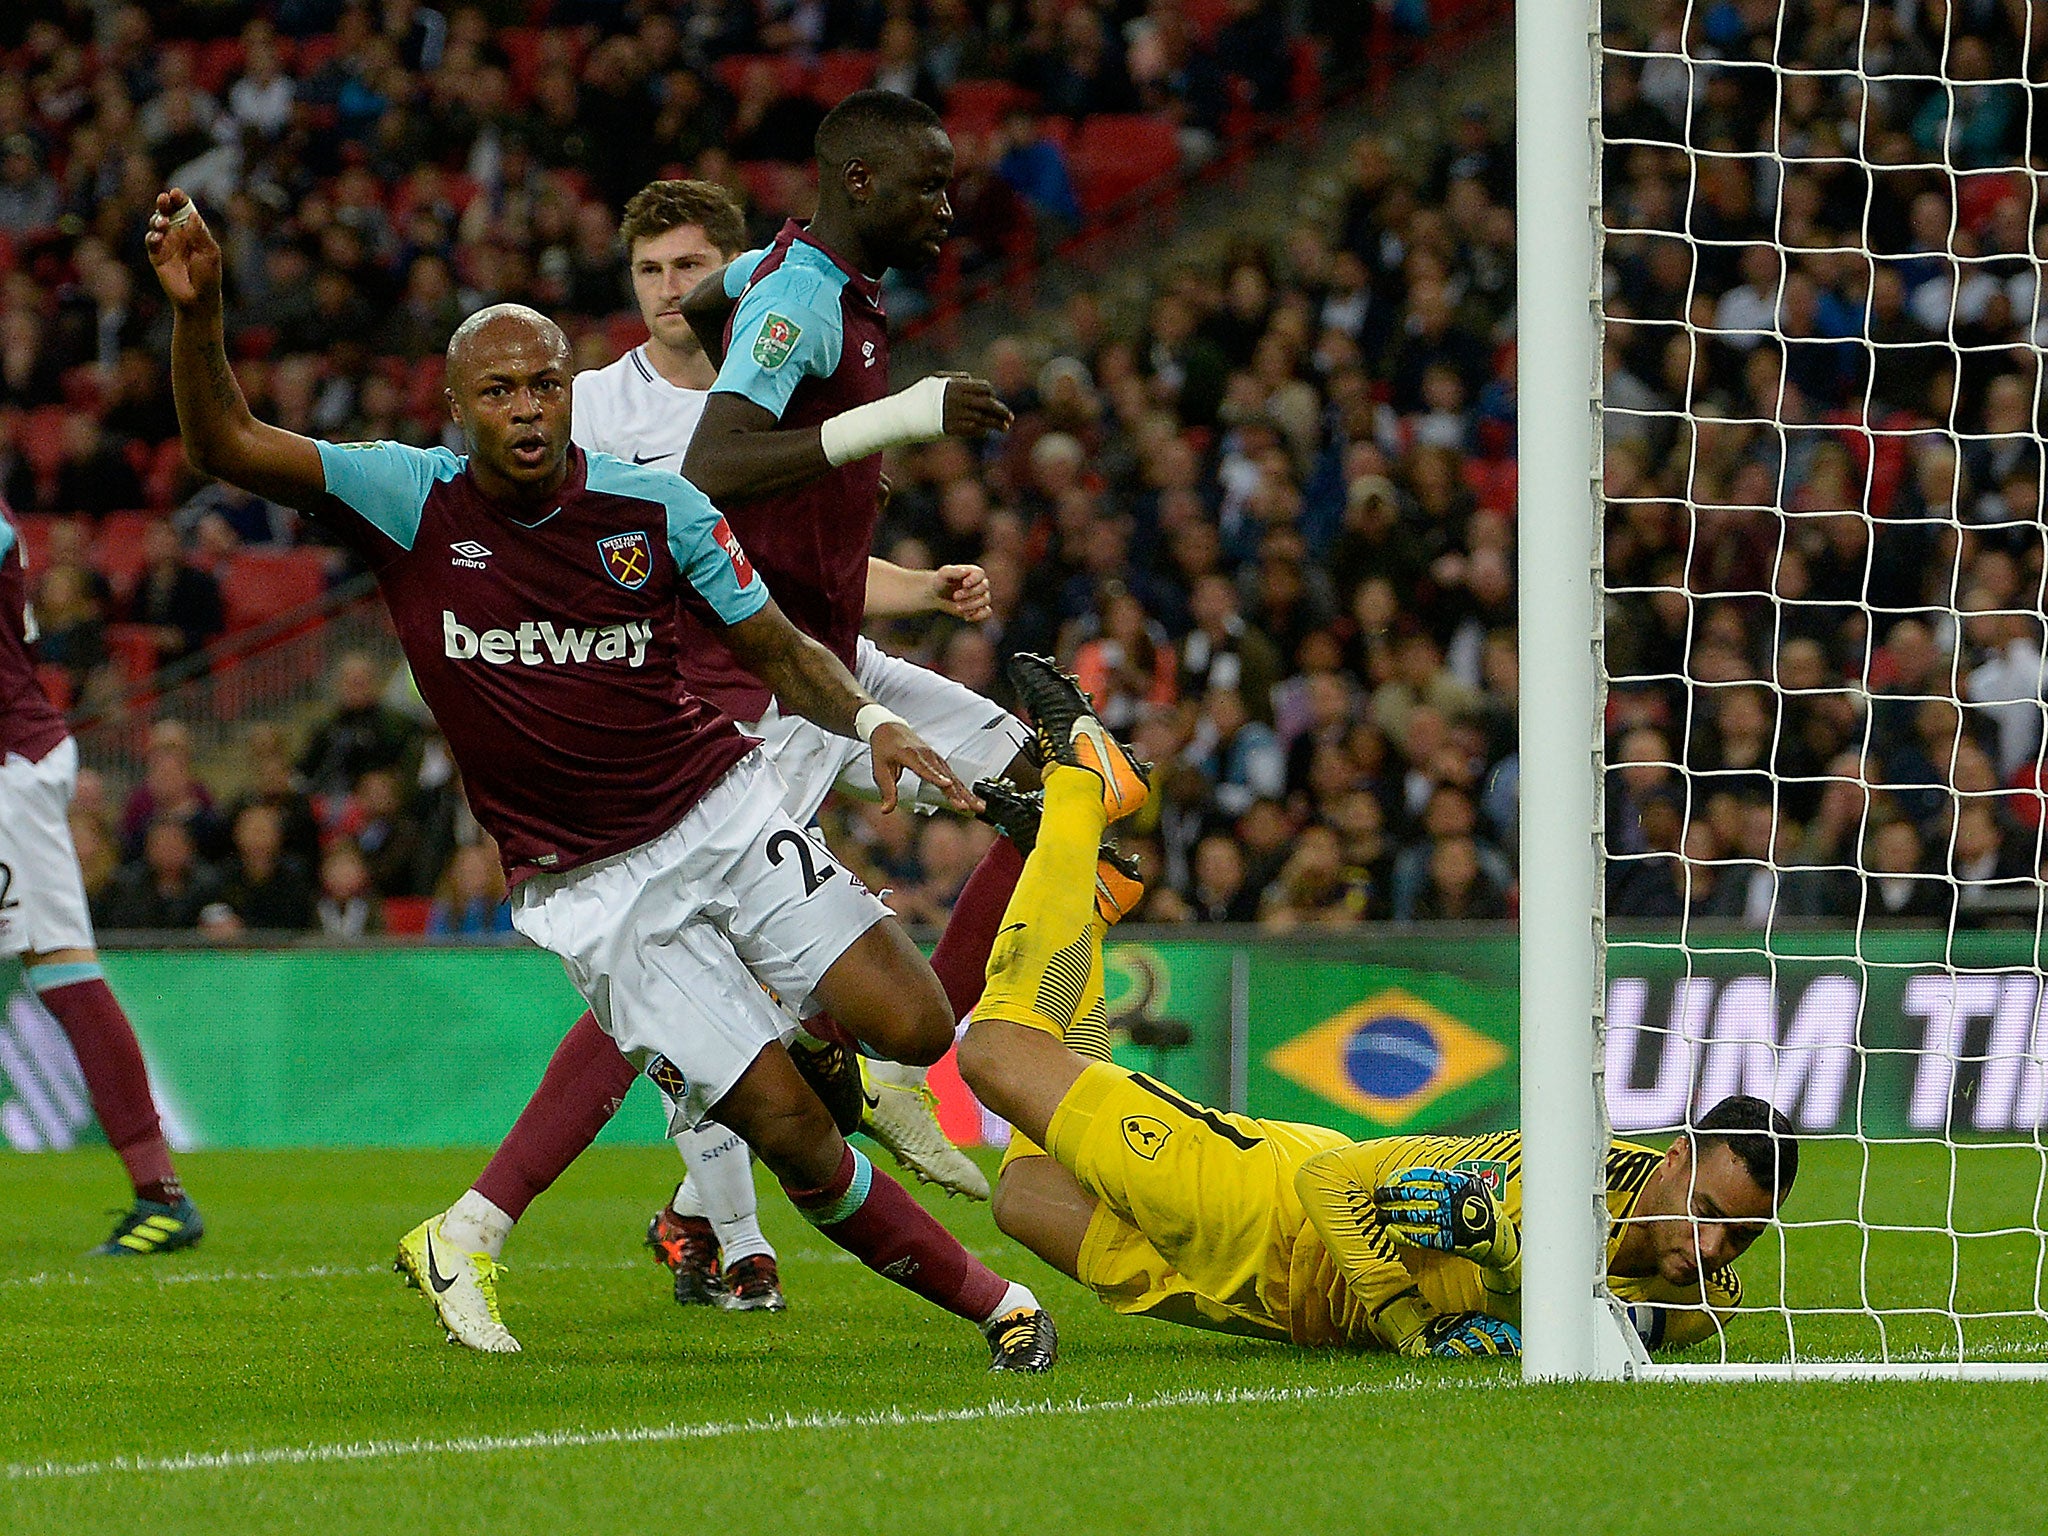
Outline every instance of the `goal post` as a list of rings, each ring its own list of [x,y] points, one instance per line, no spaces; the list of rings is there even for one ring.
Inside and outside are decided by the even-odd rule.
[[[1600,817],[1598,368],[1597,5],[1586,0],[1533,0],[1516,6],[1519,552],[1521,948],[1521,1088],[1525,1241],[1523,1286],[1524,1374],[1532,1380],[1603,1375],[1603,1334],[1612,1331],[1600,1296],[1606,1234],[1600,1188],[1607,1133],[1599,1092],[1600,908],[1595,837]]]
[[[1524,1379],[2048,1378],[2048,622],[2048,367],[2048,6],[1639,7],[1596,0],[1531,0],[1516,11]],[[1665,1144],[1734,1092],[1766,1098],[1793,1121],[1802,1161],[1789,1202],[1739,1264],[1741,1303],[1702,1345],[1653,1359],[1608,1287],[1606,1166],[1614,1137]],[[1601,115],[1605,74],[1627,86]]]

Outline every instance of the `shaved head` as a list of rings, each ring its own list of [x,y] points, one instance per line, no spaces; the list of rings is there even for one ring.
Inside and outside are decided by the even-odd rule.
[[[503,302],[478,310],[465,319],[452,335],[445,354],[449,379],[466,376],[479,360],[491,357],[496,350],[519,346],[523,342],[537,341],[566,363],[570,355],[569,341],[556,323],[530,306]]]
[[[469,472],[488,497],[514,502],[539,501],[551,496],[566,474],[571,443],[571,397],[570,348],[563,331],[548,317],[522,304],[498,304],[471,314],[457,329],[448,344],[445,394],[452,416],[470,438]]]

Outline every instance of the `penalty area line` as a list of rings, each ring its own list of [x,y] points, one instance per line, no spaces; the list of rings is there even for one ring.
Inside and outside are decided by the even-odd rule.
[[[861,1413],[790,1414],[712,1422],[439,1439],[379,1440],[265,1448],[234,1452],[198,1452],[166,1457],[115,1457],[93,1461],[7,1464],[4,1474],[8,1482],[74,1479],[124,1473],[167,1473],[234,1470],[401,1459],[707,1441],[796,1430],[827,1431],[968,1424],[1188,1408],[1251,1406],[1333,1401],[1386,1392],[1485,1385],[1476,1381],[1397,1378],[1388,1381],[1316,1387],[1194,1389],[1092,1401],[1078,1399],[992,1403],[950,1410],[893,1409]]]

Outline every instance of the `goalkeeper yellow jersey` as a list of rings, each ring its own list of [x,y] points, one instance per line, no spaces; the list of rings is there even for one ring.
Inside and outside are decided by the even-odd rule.
[[[1315,1346],[1395,1348],[1436,1314],[1473,1311],[1519,1321],[1519,1276],[1492,1275],[1471,1260],[1397,1244],[1378,1216],[1372,1193],[1404,1169],[1421,1166],[1472,1170],[1488,1182],[1509,1221],[1522,1215],[1521,1138],[1517,1131],[1477,1137],[1418,1136],[1354,1142],[1325,1127],[1235,1115],[1194,1103],[1145,1075],[1097,1062],[1070,1088],[1049,1128],[1048,1151],[1100,1200],[1077,1257],[1076,1277],[1118,1312]],[[1734,1307],[1740,1290],[1731,1270],[1688,1292],[1651,1279],[1615,1278],[1611,1286],[1625,1301],[1663,1304],[1661,1344],[1691,1343],[1713,1332],[1713,1314]],[[1662,1154],[1626,1143],[1614,1145],[1607,1163],[1608,1208],[1617,1222],[1629,1215]]]
[[[1490,1276],[1470,1260],[1395,1243],[1377,1218],[1371,1193],[1407,1168],[1422,1166],[1471,1171],[1486,1181],[1508,1219],[1519,1225],[1522,1217],[1521,1134],[1513,1131],[1478,1137],[1416,1136],[1347,1143],[1315,1154],[1300,1164],[1295,1183],[1303,1218],[1287,1258],[1288,1329],[1295,1343],[1387,1348],[1396,1342],[1389,1325],[1403,1298],[1417,1295],[1436,1313],[1476,1311],[1520,1323],[1520,1287]],[[1623,1302],[1665,1306],[1660,1344],[1675,1347],[1708,1338],[1740,1298],[1740,1281],[1731,1267],[1706,1277],[1705,1287],[1674,1287],[1658,1277],[1610,1277],[1610,1288]],[[1646,1147],[1617,1141],[1609,1152],[1606,1169],[1608,1211],[1615,1224],[1608,1248],[1610,1260],[1622,1239],[1621,1227],[1663,1154]]]

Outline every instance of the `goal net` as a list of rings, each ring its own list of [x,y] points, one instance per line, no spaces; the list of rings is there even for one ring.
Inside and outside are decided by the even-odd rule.
[[[1663,1144],[1730,1093],[1768,1098],[1800,1134],[1801,1171],[1780,1216],[1740,1260],[1741,1308],[1685,1361],[1735,1371],[1851,1368],[1957,1374],[2048,1366],[2048,995],[2043,992],[2043,343],[2048,340],[2048,215],[2036,166],[2048,163],[2048,7],[1984,0],[1811,0],[1798,4],[1610,4],[1592,52],[1600,81],[1596,161],[1599,476],[1604,487],[1598,889],[1607,916],[1596,1071],[1613,1137]]]

